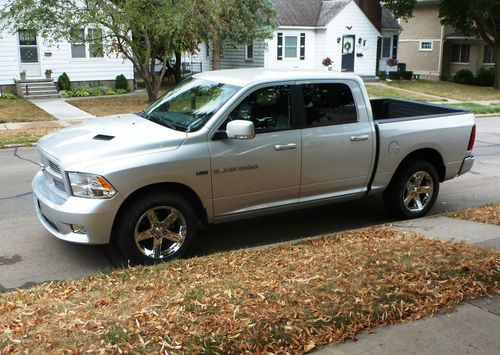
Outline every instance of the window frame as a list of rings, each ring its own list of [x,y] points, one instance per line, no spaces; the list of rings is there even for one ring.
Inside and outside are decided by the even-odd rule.
[[[450,63],[453,64],[465,64],[465,65],[470,63],[470,56],[471,46],[470,44],[456,43],[457,44],[452,44],[451,53]],[[459,51],[459,61],[455,61],[453,57],[453,49],[455,46],[459,46],[460,50]],[[468,46],[468,56],[467,61],[462,61],[463,48],[464,46]]]
[[[495,63],[495,54],[494,47],[490,45],[486,45],[484,46],[483,57],[483,64],[486,65],[494,65]],[[490,49],[491,49],[491,61],[486,61],[487,57],[486,59],[487,50]]]
[[[252,62],[254,61],[255,53],[255,46],[252,42],[252,44],[247,44],[245,47],[245,60],[248,62]],[[253,49],[251,50],[251,54],[253,55],[249,56],[249,48]]]
[[[296,34],[289,34],[283,33],[283,60],[295,60],[299,59],[300,55],[300,35]],[[288,38],[295,38],[296,44],[295,46],[296,54],[294,57],[288,56],[286,54],[286,49],[289,48],[293,48],[291,47],[286,45],[286,39]]]
[[[89,39],[88,42],[88,51],[89,59],[100,59],[105,57],[104,49],[103,36],[103,31],[101,28],[97,27],[89,27],[87,30],[87,35]],[[95,46],[100,46],[101,55],[92,55],[92,47]],[[95,37],[91,37],[91,32],[93,36],[96,33],[100,34],[101,37],[96,39]]]
[[[20,63],[25,64],[38,64],[41,62],[39,44],[38,38],[38,34],[36,31],[23,29],[19,29],[17,32],[17,42],[18,52]],[[31,49],[36,55],[36,60],[29,60],[23,59],[23,49]],[[32,42],[28,43],[21,43],[23,42],[27,42],[22,39],[24,33],[32,37],[33,35]]]
[[[385,59],[385,58],[389,59],[392,58],[393,44],[393,36],[384,36],[383,38],[382,36],[381,51],[381,58]],[[389,48],[388,46],[389,52],[389,56],[384,56],[384,41],[387,40],[388,40],[389,44]]]
[[[434,50],[434,42],[431,40],[420,40],[419,43],[419,51],[426,52],[433,52]],[[424,48],[423,45],[426,44],[430,44],[430,48]]]
[[[85,41],[85,28],[80,28],[78,29],[71,30],[80,32],[83,36],[82,36],[81,40],[83,41],[79,42],[75,40],[75,36],[72,35],[70,41],[71,59],[74,60],[82,60],[87,59],[87,47]],[[77,57],[73,56],[73,48],[76,47],[83,47],[83,56],[79,57]]]

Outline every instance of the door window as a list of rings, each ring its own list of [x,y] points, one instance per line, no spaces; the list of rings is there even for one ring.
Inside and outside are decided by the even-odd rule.
[[[38,63],[38,58],[37,39],[35,31],[27,30],[19,30],[19,40],[21,63]]]
[[[333,83],[327,84],[310,84],[302,86],[304,99],[306,122],[307,127],[312,127],[330,125],[334,125],[354,123],[358,121],[356,108],[353,96],[350,88],[345,84]]]
[[[224,130],[227,122],[234,120],[248,120],[254,123],[256,134],[260,133],[290,129],[291,127],[291,91],[289,86],[275,86],[258,90],[249,95],[229,116],[223,128]]]

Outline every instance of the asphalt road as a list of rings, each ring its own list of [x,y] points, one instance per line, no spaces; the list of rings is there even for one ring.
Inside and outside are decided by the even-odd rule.
[[[37,221],[32,204],[31,179],[38,170],[38,160],[36,148],[0,149],[0,292],[17,287],[26,287],[40,282],[76,278],[111,269],[124,264],[117,252],[108,247],[86,246],[75,245],[60,241],[50,235]],[[214,226],[201,232],[199,240],[191,255],[201,255],[225,250],[264,245],[379,224],[389,221],[386,217],[380,197],[366,199],[243,221]],[[491,202],[500,201],[500,117],[478,118],[478,135],[475,152],[477,161],[471,173],[442,185],[440,196],[432,212],[436,214]]]

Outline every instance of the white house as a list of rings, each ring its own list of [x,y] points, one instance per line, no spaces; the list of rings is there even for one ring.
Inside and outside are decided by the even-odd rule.
[[[129,81],[134,79],[133,65],[129,60],[125,59],[118,53],[105,53],[100,38],[100,29],[93,28],[80,29],[80,38],[84,35],[95,36],[96,40],[93,44],[87,44],[64,42],[52,43],[34,32],[20,29],[16,33],[0,32],[0,90],[14,92],[16,85],[21,80],[21,72],[26,72],[26,81],[35,83],[43,82],[45,77],[45,71],[49,69],[53,71],[52,76],[56,80],[61,73],[66,72],[75,87],[82,86],[99,85],[113,87],[116,76],[123,74]],[[0,9],[8,5],[8,0],[0,0]]]
[[[387,45],[386,37],[390,39],[390,55],[396,54],[397,40],[400,29],[399,25],[388,11],[382,10],[378,0],[272,0],[277,11],[279,26],[272,39],[262,42],[256,42],[250,45],[242,45],[235,48],[228,44],[224,50],[221,60],[221,69],[247,67],[324,69],[323,60],[329,58],[333,61],[330,70],[352,72],[367,77],[375,77],[378,65],[384,63],[382,70],[386,70],[385,65],[387,60],[380,56],[388,54],[387,50],[382,51],[381,44]],[[193,56],[192,61],[201,62],[203,72],[212,69],[212,60],[210,51],[206,44],[202,44],[199,51]]]

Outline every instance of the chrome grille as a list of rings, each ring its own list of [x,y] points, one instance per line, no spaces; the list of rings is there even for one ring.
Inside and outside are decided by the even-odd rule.
[[[55,173],[60,174],[61,172],[59,165],[58,165],[52,161],[50,160],[48,160],[48,163],[50,167]]]
[[[64,192],[66,192],[65,190],[65,186],[63,181],[55,178],[53,178],[53,180],[55,187]]]

